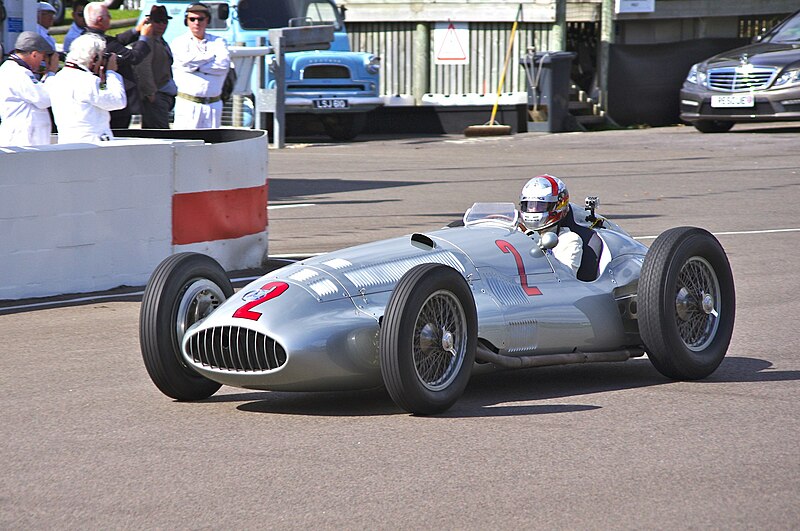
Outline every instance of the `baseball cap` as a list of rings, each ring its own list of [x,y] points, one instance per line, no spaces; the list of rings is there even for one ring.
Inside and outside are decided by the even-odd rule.
[[[48,11],[54,13],[56,13],[56,9],[50,3],[41,1],[39,2],[38,3],[38,11]]]
[[[15,44],[15,50],[23,52],[28,52],[39,51],[48,53],[52,53],[55,51],[49,42],[36,32],[30,31],[23,31],[18,37]]]
[[[166,7],[161,5],[154,5],[151,9],[149,16],[151,21],[158,22],[166,22],[170,19],[173,19],[168,14]]]

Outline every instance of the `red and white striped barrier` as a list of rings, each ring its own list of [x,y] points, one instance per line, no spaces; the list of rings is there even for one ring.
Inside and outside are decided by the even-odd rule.
[[[214,257],[228,270],[258,267],[266,257],[268,242],[267,136],[264,131],[236,130],[218,130],[206,132],[192,131],[135,132],[144,135],[152,132],[161,138],[123,138],[98,145],[84,144],[42,146],[35,148],[0,148],[0,268],[3,280],[0,284],[0,300],[17,299],[96,291],[122,286],[143,286],[156,265],[168,255],[184,251],[198,251]],[[190,138],[168,138],[182,135]]]

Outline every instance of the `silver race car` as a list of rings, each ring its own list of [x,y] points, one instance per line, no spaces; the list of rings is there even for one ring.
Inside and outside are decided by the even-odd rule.
[[[199,400],[212,396],[223,384],[253,390],[322,391],[369,388],[384,385],[399,408],[421,415],[444,412],[461,396],[475,367],[520,368],[589,362],[620,361],[647,354],[658,371],[671,379],[690,380],[708,377],[723,360],[731,338],[735,315],[734,282],[726,254],[714,236],[701,228],[681,227],[665,231],[647,248],[611,221],[596,215],[596,198],[588,198],[584,208],[572,203],[564,223],[583,240],[583,256],[577,276],[551,255],[559,236],[522,233],[514,203],[475,203],[455,226],[348,248],[298,262],[269,273],[235,293],[226,274],[217,262],[203,254],[183,253],[166,258],[153,273],[144,293],[140,316],[140,343],[145,365],[153,382],[164,394],[178,400]]]

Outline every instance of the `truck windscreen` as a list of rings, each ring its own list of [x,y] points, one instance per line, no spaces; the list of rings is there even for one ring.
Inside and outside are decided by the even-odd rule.
[[[237,7],[239,23],[242,28],[248,30],[262,30],[289,26],[291,19],[305,18],[310,19],[310,24],[334,24],[338,30],[340,26],[335,5],[326,0],[241,0]],[[296,22],[291,25],[298,25]]]

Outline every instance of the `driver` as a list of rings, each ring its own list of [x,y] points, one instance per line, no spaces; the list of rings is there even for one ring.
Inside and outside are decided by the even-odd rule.
[[[559,178],[545,174],[530,179],[524,186],[520,196],[520,209],[526,234],[531,234],[533,230],[541,234],[550,231],[555,232],[558,236],[558,244],[551,251],[553,256],[559,261],[568,267],[576,274],[580,266],[582,255],[582,241],[580,236],[561,225],[568,212],[569,206],[569,195],[566,185]]]

